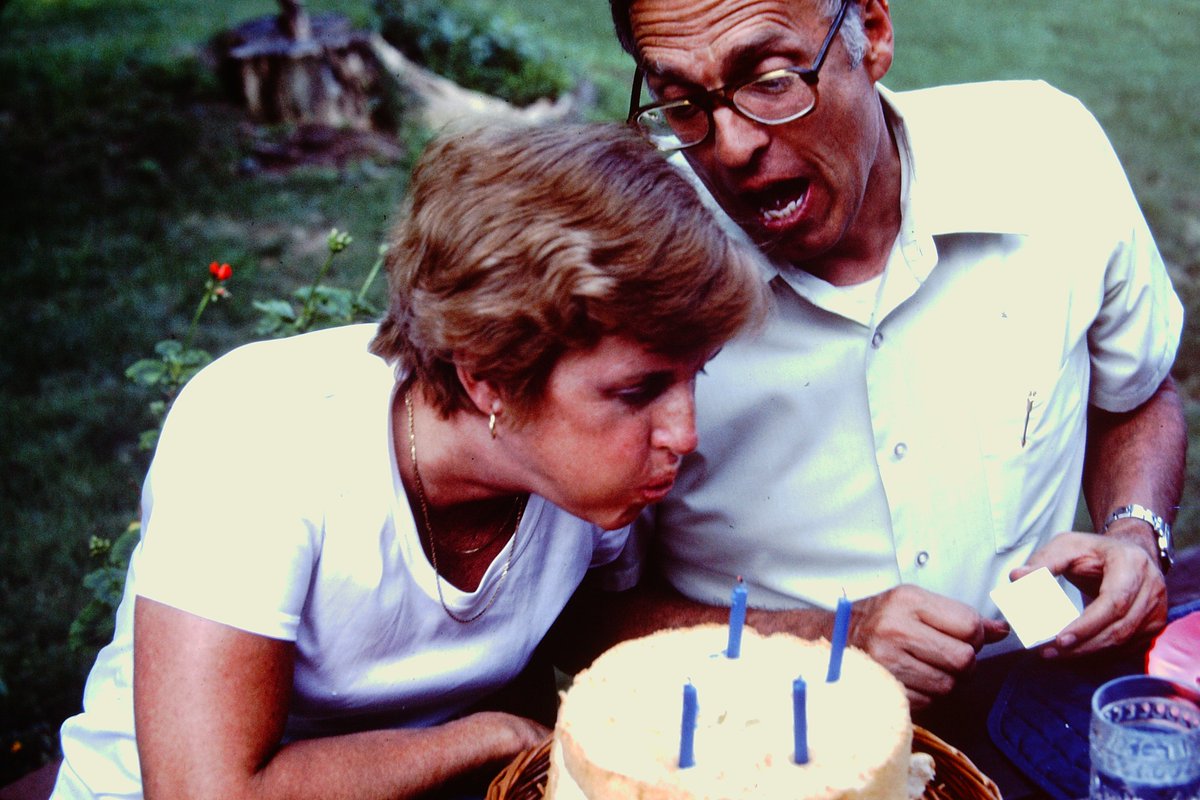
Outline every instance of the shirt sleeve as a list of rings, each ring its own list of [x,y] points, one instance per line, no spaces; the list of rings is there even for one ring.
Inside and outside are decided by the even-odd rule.
[[[179,395],[167,419],[143,492],[143,554],[135,593],[205,618],[268,637],[294,641],[319,546],[320,521],[302,510],[311,502],[312,488],[304,486],[302,422],[276,402],[280,394],[263,385],[270,369],[248,349],[223,358],[197,375]]]
[[[1105,273],[1100,311],[1088,333],[1092,372],[1090,403],[1112,412],[1129,411],[1149,399],[1168,375],[1174,362],[1182,331],[1183,310],[1163,260],[1118,159],[1097,123],[1098,175],[1109,175],[1112,202],[1104,219],[1112,231],[1114,242]]]

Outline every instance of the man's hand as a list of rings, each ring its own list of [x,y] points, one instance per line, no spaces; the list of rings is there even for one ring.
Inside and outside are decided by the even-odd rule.
[[[1112,535],[1066,532],[1057,536],[1033,554],[1027,564],[1010,573],[1014,580],[1044,565],[1055,575],[1062,575],[1092,599],[1086,606],[1081,616],[1065,628],[1042,652],[1048,657],[1083,655],[1149,637],[1163,628],[1167,618],[1167,595],[1165,581],[1155,560],[1139,540]]]
[[[913,709],[923,708],[935,698],[949,693],[957,681],[974,666],[976,655],[983,645],[1003,639],[1010,631],[1006,622],[984,618],[969,606],[912,585],[902,585],[879,595],[854,603],[849,643],[865,651],[889,670],[905,685]]]

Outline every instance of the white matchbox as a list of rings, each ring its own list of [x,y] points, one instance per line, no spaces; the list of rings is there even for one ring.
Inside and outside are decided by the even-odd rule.
[[[990,592],[990,597],[1000,610],[1026,649],[1033,648],[1053,640],[1063,628],[1079,616],[1079,611],[1049,570],[1043,567],[1017,580],[998,586]]]

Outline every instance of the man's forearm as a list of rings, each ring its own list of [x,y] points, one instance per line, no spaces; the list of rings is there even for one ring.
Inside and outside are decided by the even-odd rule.
[[[1097,533],[1101,530],[1107,517],[1116,509],[1130,503],[1142,504],[1170,521],[1174,520],[1182,490],[1187,442],[1187,432],[1181,402],[1172,379],[1168,377],[1148,401],[1128,413],[1110,413],[1091,407],[1088,417],[1088,439],[1084,475],[1084,493]],[[1148,527],[1135,522],[1129,530],[1145,528],[1144,542],[1152,542]]]
[[[619,642],[646,635],[662,629],[716,621],[728,620],[728,610],[689,601],[660,579],[645,573],[636,587],[623,591],[607,591],[587,577],[548,634],[549,650],[556,666],[571,674],[586,666],[598,655]]]

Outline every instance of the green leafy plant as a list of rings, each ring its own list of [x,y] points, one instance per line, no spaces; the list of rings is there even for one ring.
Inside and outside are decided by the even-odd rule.
[[[554,60],[540,39],[529,29],[474,10],[449,5],[439,0],[375,0],[383,37],[408,57],[463,86],[502,98],[516,105],[527,105],[541,98],[558,96],[569,90],[573,82],[567,70]]]
[[[128,561],[140,537],[140,523],[134,520],[115,540],[94,536],[90,539],[89,548],[91,558],[98,565],[84,577],[83,585],[90,594],[90,599],[70,626],[68,638],[70,647],[77,651],[99,649],[111,639],[114,628],[114,615],[123,593]]]
[[[354,240],[349,234],[333,228],[327,238],[328,253],[312,283],[295,291],[292,300],[276,299],[253,301],[261,316],[254,333],[261,336],[284,337],[334,325],[348,324],[364,318],[375,317],[379,312],[367,301],[367,295],[381,268],[386,247],[381,246],[376,259],[362,285],[356,293],[346,288],[323,285],[336,257],[347,249]]]
[[[232,275],[230,264],[213,261],[209,266],[209,275],[200,301],[194,313],[186,336],[182,342],[174,339],[160,340],[154,348],[157,357],[140,359],[126,369],[125,376],[136,385],[157,391],[160,396],[149,403],[149,409],[156,422],[155,427],[142,432],[139,439],[139,449],[152,450],[156,443],[162,420],[178,392],[196,373],[211,361],[211,356],[207,351],[193,347],[192,343],[202,315],[209,304],[230,296],[224,284]]]
[[[278,299],[253,302],[261,314],[256,334],[281,338],[324,327],[350,323],[378,316],[378,311],[365,299],[383,264],[386,246],[381,246],[363,284],[357,291],[325,285],[335,258],[350,246],[353,237],[334,228],[327,237],[328,252],[312,283],[293,292],[293,301]],[[154,345],[155,357],[140,359],[127,368],[124,375],[134,384],[154,393],[147,405],[156,425],[139,436],[139,447],[150,450],[156,445],[161,427],[172,402],[189,380],[213,359],[208,351],[192,346],[202,317],[211,303],[231,297],[225,285],[234,272],[228,263],[211,262],[203,292],[183,341],[167,338]],[[88,552],[93,565],[82,581],[89,599],[70,625],[69,646],[77,652],[94,651],[108,642],[113,634],[115,612],[122,598],[129,559],[141,536],[140,522],[134,519],[116,539],[92,536]],[[4,696],[5,686],[0,680],[0,697]]]

